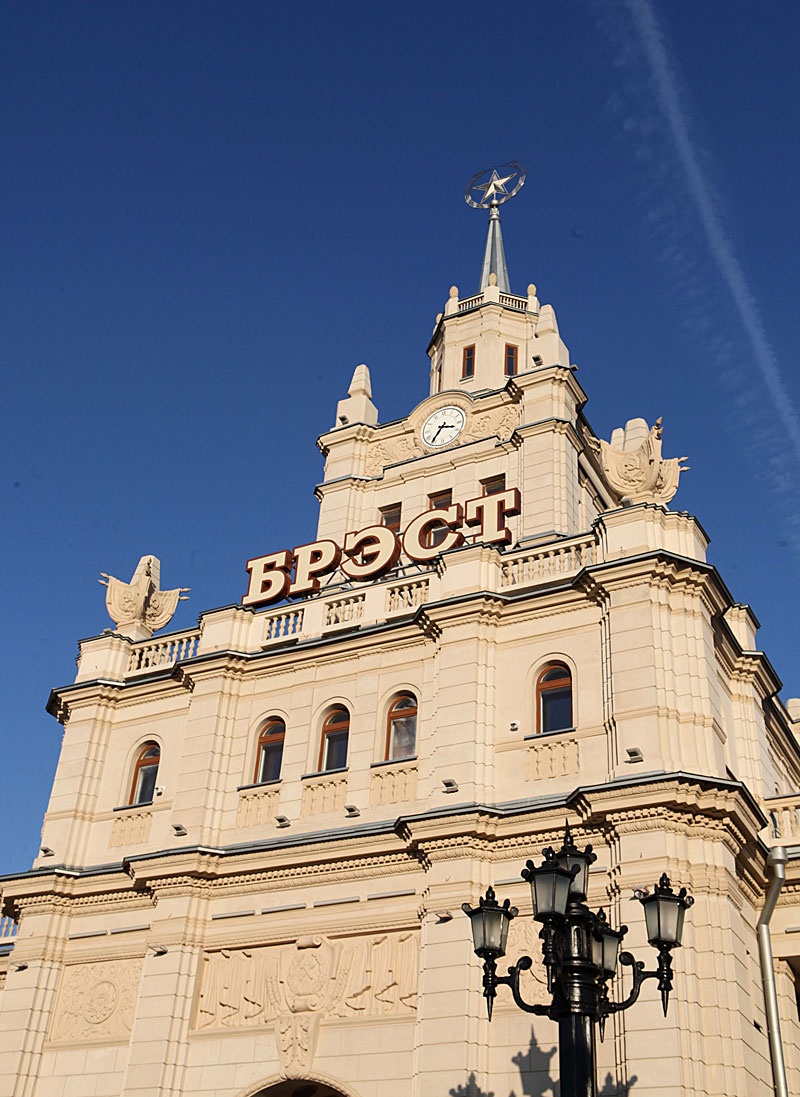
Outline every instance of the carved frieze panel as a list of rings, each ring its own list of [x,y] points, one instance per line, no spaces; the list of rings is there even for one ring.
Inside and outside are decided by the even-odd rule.
[[[243,827],[265,824],[274,820],[278,805],[279,793],[277,789],[262,790],[241,793],[238,808],[237,825]]]
[[[314,777],[307,780],[303,786],[301,806],[301,815],[305,816],[343,810],[347,792],[347,779],[346,775],[326,777]]]
[[[526,780],[542,780],[553,777],[565,776],[579,772],[579,745],[577,739],[560,737],[552,740],[532,740],[526,753]]]
[[[405,762],[381,767],[373,771],[371,780],[370,797],[371,806],[414,800],[417,793],[417,764]]]
[[[210,952],[204,955],[201,989],[195,1027],[202,1030],[263,1026],[278,1020],[276,1035],[285,1055],[296,1042],[312,1042],[313,1030],[307,1025],[302,1031],[287,1021],[294,1016],[313,1014],[345,1018],[391,1014],[410,1015],[417,1009],[418,935],[409,931],[335,941],[319,936],[301,938],[293,945]]]
[[[150,810],[120,813],[113,820],[109,843],[110,847],[133,845],[149,841],[152,817]]]
[[[127,1040],[131,1032],[142,966],[142,959],[131,959],[74,964],[66,966],[63,973],[58,1003],[54,1016],[50,1037],[54,1041],[68,1041],[116,1037]]]

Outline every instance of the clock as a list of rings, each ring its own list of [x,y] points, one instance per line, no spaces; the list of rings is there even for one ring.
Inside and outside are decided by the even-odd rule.
[[[423,425],[421,433],[422,441],[429,447],[438,448],[449,444],[456,440],[463,430],[466,422],[466,416],[463,410],[456,406],[446,406],[434,412],[429,416]]]

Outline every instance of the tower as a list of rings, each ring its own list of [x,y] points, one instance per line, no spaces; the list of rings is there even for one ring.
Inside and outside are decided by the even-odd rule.
[[[661,425],[631,418],[605,442],[584,416],[585,396],[550,305],[511,292],[500,232],[498,192],[522,183],[504,167],[475,182],[489,208],[488,238],[478,292],[465,298],[453,287],[428,341],[429,370],[403,419],[381,424],[368,368],[360,364],[318,445],[325,459],[316,541],[291,547],[255,546],[241,600],[202,613],[195,629],[153,637],[144,614],[158,609],[157,578],[118,630],[82,641],[76,682],[53,690],[48,709],[64,726],[63,748],[42,833],[42,853],[30,871],[0,880],[7,925],[1,1047],[5,1092],[63,1097],[77,1091],[111,1096],[344,1097],[549,1092],[554,1084],[554,1032],[549,1019],[531,1021],[500,1000],[488,1025],[461,905],[494,884],[530,914],[518,863],[557,841],[567,817],[577,841],[591,841],[599,855],[590,878],[590,900],[630,926],[630,944],[644,943],[644,925],[630,894],[666,869],[697,898],[675,963],[678,1004],[663,1021],[656,995],[616,1020],[598,1054],[608,1093],[768,1094],[772,1088],[756,929],[769,880],[765,853],[779,834],[790,847],[789,882],[772,924],[781,1019],[792,1086],[800,1084],[794,990],[800,760],[796,735],[800,704],[781,705],[775,673],[756,645],[757,618],[734,599],[706,556],[707,537],[696,518],[668,506],[678,488],[680,459],[662,457]],[[524,916],[513,922],[508,959],[537,951],[536,925]],[[540,967],[533,965],[525,995],[543,1003],[547,994]]]

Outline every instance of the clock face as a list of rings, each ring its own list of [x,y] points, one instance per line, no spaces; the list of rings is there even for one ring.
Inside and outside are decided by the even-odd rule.
[[[436,411],[428,417],[423,426],[421,434],[423,442],[428,446],[438,448],[452,443],[461,433],[466,423],[465,413],[458,406],[446,406]]]

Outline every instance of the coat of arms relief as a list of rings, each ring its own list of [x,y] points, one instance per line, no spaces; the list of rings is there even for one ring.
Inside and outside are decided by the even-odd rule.
[[[417,1006],[418,933],[410,932],[366,936],[336,941],[320,936],[300,937],[293,945],[207,952],[204,957],[201,989],[195,1027],[202,1031],[273,1025],[282,1069],[289,1076],[297,1076],[310,1067],[315,1053],[321,1018],[397,1015],[413,1015]]]

